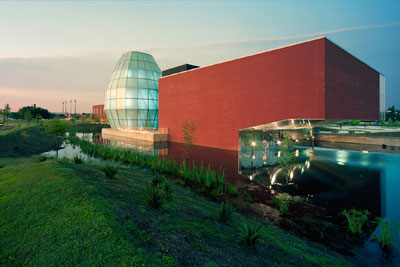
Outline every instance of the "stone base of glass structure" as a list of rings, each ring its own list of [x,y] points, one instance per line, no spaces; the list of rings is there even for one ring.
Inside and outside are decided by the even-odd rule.
[[[156,143],[157,142],[167,142],[168,140],[168,134],[164,133],[153,132],[147,131],[131,131],[117,130],[109,128],[103,128],[102,130],[102,134],[119,136],[120,137],[128,138],[133,139]]]

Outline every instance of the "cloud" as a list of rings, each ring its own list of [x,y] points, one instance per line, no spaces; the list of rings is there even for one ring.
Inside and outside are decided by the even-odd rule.
[[[182,49],[180,48],[200,47],[222,45],[233,44],[252,43],[257,42],[278,41],[282,41],[298,39],[307,38],[312,38],[326,35],[330,34],[334,34],[344,32],[365,30],[390,27],[400,26],[400,22],[394,22],[386,24],[371,25],[363,26],[357,26],[345,28],[341,28],[332,30],[313,33],[289,36],[279,37],[252,38],[251,39],[235,40],[219,41],[194,44],[188,46],[174,47],[145,47],[139,50],[151,50],[164,49],[177,48]]]

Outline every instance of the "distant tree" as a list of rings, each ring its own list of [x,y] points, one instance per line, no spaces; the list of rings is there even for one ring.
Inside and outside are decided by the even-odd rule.
[[[2,110],[3,117],[3,121],[7,126],[8,124],[9,117],[10,115],[11,109],[8,103],[4,106],[6,107]]]
[[[56,149],[56,154],[58,158],[59,140],[59,136],[61,136],[65,134],[69,126],[67,122],[61,120],[55,119],[53,119],[48,122],[45,128],[45,132],[52,135],[56,137],[56,144],[57,148]]]
[[[39,115],[44,119],[50,119],[51,117],[51,116],[50,112],[46,109],[45,109],[38,107],[27,106],[19,109],[18,114],[18,118],[21,119],[25,119],[25,114],[28,110],[31,114],[33,119],[34,118],[37,118],[37,115]]]
[[[33,117],[31,112],[30,110],[26,110],[24,113],[24,120],[29,121],[31,121]]]
[[[354,120],[349,123],[353,126],[356,126],[360,124],[360,120]]]
[[[391,117],[390,119],[389,117],[388,121],[388,125],[391,126],[392,126],[394,122]]]

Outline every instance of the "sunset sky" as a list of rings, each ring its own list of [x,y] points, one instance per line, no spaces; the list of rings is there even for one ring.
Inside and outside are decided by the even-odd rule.
[[[91,112],[92,105],[103,103],[103,92],[107,85],[112,71],[122,53],[133,49],[152,54],[162,69],[185,63],[203,66],[324,35],[349,52],[386,76],[386,107],[393,105],[400,109],[400,1],[145,1],[0,1],[0,108],[9,103],[13,112],[23,106],[36,104],[53,112],[61,112],[62,102],[77,99],[77,112]]]

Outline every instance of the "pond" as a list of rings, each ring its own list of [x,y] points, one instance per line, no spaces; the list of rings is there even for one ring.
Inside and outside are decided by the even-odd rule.
[[[241,146],[240,151],[231,151],[199,146],[191,146],[188,150],[188,159],[190,163],[209,165],[217,169],[224,168],[228,182],[240,187],[240,185],[251,181],[273,192],[286,193],[300,197],[305,201],[324,207],[330,215],[334,216],[346,208],[366,209],[376,216],[395,221],[400,222],[400,158],[400,154],[393,154],[315,147],[295,146],[294,154],[297,159],[288,172],[284,171],[278,167],[277,163],[281,155],[276,142],[258,140],[251,146]],[[107,136],[107,138],[96,132],[96,134],[77,134],[77,136],[94,143],[129,148],[150,155],[157,155],[181,162],[184,155],[184,148],[182,144],[170,142],[166,144],[156,146],[145,142]],[[80,154],[86,158],[96,162],[100,160],[84,155],[78,147],[65,143],[59,151],[59,157],[67,157],[71,159],[76,155]],[[366,242],[367,251],[377,252],[379,248],[371,242]],[[55,150],[44,153],[49,156],[55,156]],[[265,202],[269,199],[270,195],[265,194]],[[399,264],[399,256],[393,261]],[[395,242],[400,245],[398,238]]]

